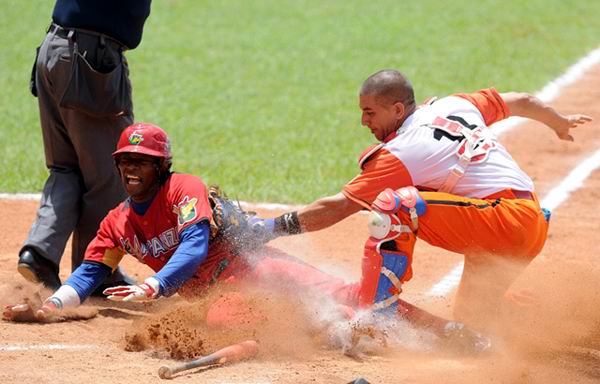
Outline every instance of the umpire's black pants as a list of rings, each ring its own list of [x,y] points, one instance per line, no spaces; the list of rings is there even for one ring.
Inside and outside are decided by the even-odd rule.
[[[72,271],[81,264],[87,246],[95,235],[101,221],[110,210],[126,197],[111,156],[122,130],[133,122],[133,114],[130,110],[114,116],[97,116],[73,107],[67,108],[60,105],[71,78],[74,44],[78,44],[78,49],[93,68],[109,69],[122,62],[127,89],[126,94],[131,104],[131,93],[126,62],[118,45],[91,33],[71,33],[53,24],[40,47],[36,65],[35,84],[37,91],[46,163],[50,173],[44,187],[36,219],[23,246],[31,248],[58,266],[70,235],[72,234]],[[118,269],[107,282],[123,280],[123,276]],[[91,97],[103,100],[111,95],[98,94]],[[94,76],[103,76],[102,72],[94,71]]]

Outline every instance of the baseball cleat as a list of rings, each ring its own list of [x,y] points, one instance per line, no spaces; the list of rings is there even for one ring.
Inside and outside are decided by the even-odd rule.
[[[366,379],[362,378],[358,378],[353,380],[346,384],[370,384]]]
[[[444,332],[444,336],[442,337],[443,343],[452,349],[464,354],[477,355],[488,352],[490,351],[492,346],[491,339],[471,329],[464,324],[457,322],[449,322],[445,327]]]

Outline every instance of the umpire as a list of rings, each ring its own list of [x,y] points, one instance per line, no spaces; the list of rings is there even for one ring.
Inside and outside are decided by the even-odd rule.
[[[42,283],[53,290],[60,287],[59,264],[69,236],[73,235],[72,242],[71,269],[75,270],[81,263],[88,244],[94,237],[100,222],[108,212],[126,197],[111,156],[122,130],[133,123],[131,87],[127,62],[123,52],[138,46],[141,41],[144,23],[150,13],[151,0],[57,0],[53,11],[52,22],[42,43],[37,52],[30,85],[31,91],[38,99],[46,163],[49,175],[44,187],[36,219],[19,254],[18,271],[28,280]],[[110,286],[135,283],[119,269],[105,281],[99,291]]]

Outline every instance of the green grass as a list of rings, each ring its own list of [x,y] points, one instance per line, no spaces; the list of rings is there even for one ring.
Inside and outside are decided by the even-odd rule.
[[[321,1],[243,1],[155,0],[140,47],[128,53],[133,86],[136,120],[157,123],[169,132],[173,142],[175,170],[199,175],[208,183],[218,183],[231,195],[244,200],[301,203],[336,192],[358,172],[356,158],[374,139],[361,125],[356,93],[364,78],[382,68],[398,68],[412,79],[418,99],[492,86],[500,90],[536,91],[600,43],[600,1],[574,0],[435,1],[431,0],[405,1]],[[40,192],[46,176],[36,100],[28,95],[27,83],[35,46],[42,40],[54,3],[46,0],[0,0],[0,58],[1,114],[0,149],[2,153],[0,187],[1,192]]]

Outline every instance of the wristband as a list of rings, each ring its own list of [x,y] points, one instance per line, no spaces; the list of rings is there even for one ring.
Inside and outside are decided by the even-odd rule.
[[[299,234],[303,232],[299,221],[297,211],[286,213],[274,219],[274,231],[276,234],[281,233],[289,235]]]

